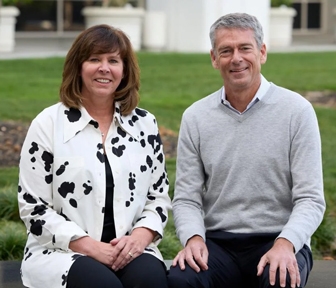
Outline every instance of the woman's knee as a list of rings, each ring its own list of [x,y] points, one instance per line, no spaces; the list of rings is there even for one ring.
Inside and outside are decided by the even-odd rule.
[[[118,272],[118,276],[119,276],[124,288],[132,287],[153,288],[161,287],[164,288],[168,288],[167,277],[167,273],[166,268],[163,262],[162,262],[154,256],[145,253],[138,257],[128,264],[125,268]]]
[[[113,271],[101,263],[97,261],[92,258],[86,256],[82,256],[75,261],[72,265],[69,271],[67,279],[67,288],[97,288],[95,287],[106,288],[113,287],[120,288],[124,288],[118,278]]]

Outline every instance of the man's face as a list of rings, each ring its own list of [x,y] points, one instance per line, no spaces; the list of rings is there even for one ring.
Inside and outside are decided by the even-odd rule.
[[[250,29],[246,30],[240,29],[218,29],[216,32],[216,39],[215,48],[210,53],[213,67],[219,70],[224,82],[226,92],[234,91],[235,92],[256,90],[252,92],[256,92],[260,84],[260,77],[261,65],[265,63],[267,58],[266,47],[264,43],[261,48],[258,48],[254,36],[254,32]]]

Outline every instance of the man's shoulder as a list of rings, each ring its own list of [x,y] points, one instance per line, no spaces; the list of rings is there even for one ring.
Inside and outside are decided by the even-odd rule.
[[[310,103],[307,99],[297,92],[281,86],[279,86],[273,83],[271,83],[270,91],[272,89],[273,93],[272,93],[274,97],[270,97],[269,100],[272,101],[272,99],[277,100],[277,102],[281,103],[285,105],[298,105],[302,106],[303,105],[310,105]]]
[[[221,98],[222,88],[220,88],[220,89],[198,100],[193,103],[186,109],[185,113],[194,113],[195,111],[199,111],[199,112],[203,111],[207,111],[220,104]]]

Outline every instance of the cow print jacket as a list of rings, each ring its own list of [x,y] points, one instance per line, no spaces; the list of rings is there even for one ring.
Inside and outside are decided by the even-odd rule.
[[[29,287],[40,288],[66,287],[67,274],[74,260],[81,255],[70,250],[68,246],[70,241],[87,235],[99,241],[102,233],[104,216],[105,194],[105,168],[102,139],[98,124],[83,107],[79,110],[68,108],[59,103],[42,111],[32,122],[23,145],[21,153],[18,196],[20,215],[28,230],[28,237],[21,269],[23,284]],[[167,222],[168,211],[171,207],[171,201],[168,195],[168,182],[162,145],[156,121],[153,115],[143,109],[137,108],[128,116],[121,115],[118,103],[116,103],[114,118],[104,144],[107,157],[111,166],[114,180],[114,213],[116,236],[120,237],[129,234],[137,227],[146,227],[157,232],[160,236],[146,248],[145,252],[154,255],[162,261],[162,257],[157,247],[162,237],[164,228]]]

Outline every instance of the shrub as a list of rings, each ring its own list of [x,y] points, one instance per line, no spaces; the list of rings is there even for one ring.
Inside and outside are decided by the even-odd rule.
[[[271,7],[279,7],[283,5],[288,6],[288,7],[292,6],[292,0],[271,0]]]
[[[17,186],[12,185],[10,186],[6,186],[2,188],[0,188],[0,219],[2,219],[14,221],[21,221],[20,219],[18,207],[17,192]]]
[[[19,260],[23,258],[24,248],[26,241],[27,237],[26,228],[22,222],[17,222],[4,220],[0,220],[0,260]]]

